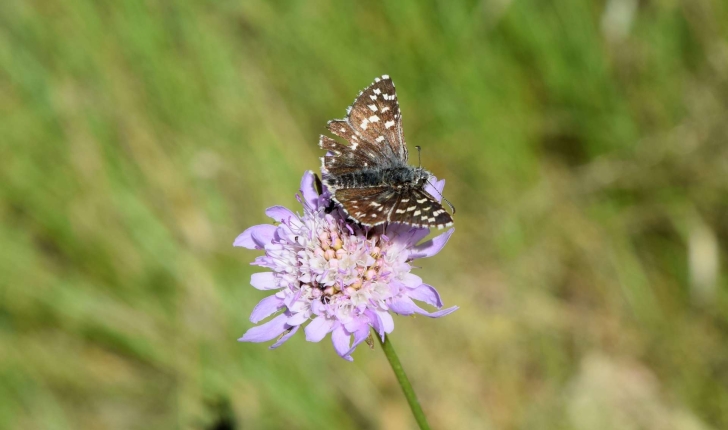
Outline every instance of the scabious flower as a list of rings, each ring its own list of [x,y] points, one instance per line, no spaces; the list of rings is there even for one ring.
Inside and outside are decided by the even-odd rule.
[[[454,311],[458,307],[444,308],[438,292],[411,271],[411,260],[432,256],[440,251],[455,229],[450,230],[430,240],[417,244],[429,234],[429,229],[396,224],[372,229],[366,229],[346,218],[341,210],[331,205],[330,194],[325,190],[320,196],[315,189],[313,172],[304,173],[298,198],[303,206],[303,214],[299,215],[281,206],[270,207],[265,213],[277,223],[250,227],[235,239],[234,245],[252,249],[265,250],[265,255],[257,258],[252,264],[267,268],[273,271],[252,274],[251,285],[260,290],[277,292],[263,300],[255,307],[250,317],[251,322],[258,323],[276,313],[281,312],[270,320],[247,331],[239,341],[266,342],[277,338],[271,349],[280,346],[310,320],[304,329],[307,341],[318,342],[330,333],[335,350],[343,358],[350,361],[353,350],[369,336],[371,326],[381,338],[395,328],[391,313],[402,315],[420,314],[437,319]],[[434,196],[440,196],[444,185],[444,179],[427,191]],[[441,310],[429,312],[417,305],[415,301],[423,302]]]

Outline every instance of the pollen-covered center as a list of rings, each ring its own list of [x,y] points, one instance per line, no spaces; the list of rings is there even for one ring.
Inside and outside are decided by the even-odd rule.
[[[387,269],[386,252],[389,242],[384,238],[379,237],[367,238],[341,231],[345,226],[336,222],[328,222],[316,230],[317,235],[311,255],[304,256],[302,264],[308,263],[308,268],[302,267],[303,272],[310,271],[302,280],[308,285],[302,285],[302,289],[309,289],[312,296],[326,304],[334,301],[345,304],[341,302],[364,303],[371,299],[381,299],[377,286],[388,283],[392,271]]]

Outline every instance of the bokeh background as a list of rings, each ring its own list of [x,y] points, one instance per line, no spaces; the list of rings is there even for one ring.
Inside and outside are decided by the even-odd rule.
[[[397,86],[409,148],[421,144],[423,165],[448,181],[445,194],[457,207],[455,236],[441,254],[423,262],[420,274],[460,311],[440,320],[398,317],[392,338],[435,429],[728,429],[728,67],[728,4],[719,0],[286,1],[183,1],[3,0],[0,9],[0,429],[404,429],[415,425],[381,350],[359,347],[351,364],[337,357],[329,341],[308,344],[300,334],[276,351],[235,341],[249,328],[248,314],[265,294],[248,286],[255,252],[231,247],[233,239],[248,226],[265,222],[264,209],[277,203],[293,207],[302,172],[319,167],[317,141],[329,119],[342,117],[357,92],[383,73],[391,74]]]

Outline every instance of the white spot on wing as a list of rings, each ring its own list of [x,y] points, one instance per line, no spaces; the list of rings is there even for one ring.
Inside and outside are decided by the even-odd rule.
[[[367,106],[374,112],[378,111],[377,110],[377,106],[375,104],[371,104]]]
[[[413,215],[416,216],[421,214],[421,212],[422,211],[418,210],[414,212]]]
[[[390,78],[389,75],[382,75],[382,79],[388,79]]]
[[[382,136],[380,136],[375,139],[376,142],[380,143],[386,139]]]
[[[377,122],[381,119],[376,115],[373,115],[367,119],[372,123]]]
[[[383,113],[391,109],[390,108],[389,106],[385,106],[385,107],[381,109],[382,114]]]
[[[381,94],[381,91],[377,88],[376,88],[373,90],[374,94]]]
[[[395,125],[394,121],[390,121],[392,120],[385,122],[385,128],[389,129],[390,128]]]

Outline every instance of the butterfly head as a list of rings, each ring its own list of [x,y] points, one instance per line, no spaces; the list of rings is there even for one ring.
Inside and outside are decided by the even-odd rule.
[[[422,167],[417,167],[412,169],[413,171],[413,186],[417,188],[423,188],[427,184],[429,179],[433,175]]]

